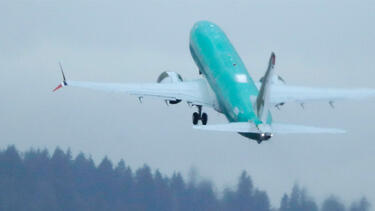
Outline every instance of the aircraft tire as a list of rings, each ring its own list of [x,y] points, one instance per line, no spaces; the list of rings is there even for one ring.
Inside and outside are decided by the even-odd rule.
[[[197,125],[199,120],[199,114],[196,112],[194,112],[192,116],[192,119],[193,125]]]
[[[205,113],[203,113],[201,119],[203,125],[206,125],[208,120],[208,115]]]

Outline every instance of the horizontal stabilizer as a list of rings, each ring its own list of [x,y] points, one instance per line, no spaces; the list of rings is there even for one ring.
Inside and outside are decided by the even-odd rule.
[[[192,127],[195,129],[206,130],[217,131],[230,132],[249,133],[259,133],[259,131],[254,124],[252,124],[248,122],[233,122],[231,123],[222,124],[210,125],[197,125]]]
[[[272,131],[272,133],[277,134],[312,134],[325,133],[334,134],[345,133],[346,131],[340,129],[330,128],[322,128],[310,126],[297,125],[293,124],[278,123],[274,123],[271,125]]]
[[[271,124],[271,133],[274,134],[317,134],[321,133],[330,134],[336,134],[345,133],[346,131],[340,129],[330,128],[324,128],[309,126],[298,125],[292,124],[276,123]],[[193,126],[194,129],[206,130],[219,131],[227,132],[250,133],[262,133],[254,124],[247,122],[232,122],[232,123],[212,125],[201,125]]]

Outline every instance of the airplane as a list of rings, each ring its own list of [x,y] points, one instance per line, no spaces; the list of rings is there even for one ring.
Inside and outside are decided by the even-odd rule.
[[[198,74],[204,77],[198,79],[185,81],[177,72],[162,72],[155,83],[136,83],[132,84],[112,83],[103,83],[66,80],[61,63],[59,63],[63,81],[53,91],[57,90],[63,87],[78,87],[104,91],[125,93],[136,96],[141,103],[144,97],[154,97],[163,99],[168,104],[177,104],[184,100],[188,105],[197,107],[197,111],[192,114],[193,128],[204,130],[236,132],[245,137],[261,143],[270,139],[275,134],[312,134],[325,133],[332,134],[345,133],[344,129],[324,128],[274,122],[271,113],[271,109],[278,108],[286,103],[293,102],[303,105],[307,102],[316,101],[327,101],[333,108],[333,102],[340,100],[360,99],[368,97],[375,96],[375,89],[328,89],[292,86],[286,85],[284,79],[275,74],[276,56],[272,51],[265,74],[258,83],[253,81],[240,57],[224,32],[219,26],[212,22],[206,21],[199,21],[191,28],[189,49],[192,57],[198,68]],[[207,113],[201,111],[203,107],[211,108],[224,115],[230,123],[207,125],[208,117]]]

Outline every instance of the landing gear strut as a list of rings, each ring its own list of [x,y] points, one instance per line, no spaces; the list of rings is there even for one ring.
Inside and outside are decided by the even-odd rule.
[[[194,112],[192,116],[192,119],[193,125],[197,125],[199,120],[201,120],[202,124],[205,125],[207,124],[208,119],[208,115],[206,113],[202,113],[202,107],[201,105],[197,105],[198,111],[199,112]]]

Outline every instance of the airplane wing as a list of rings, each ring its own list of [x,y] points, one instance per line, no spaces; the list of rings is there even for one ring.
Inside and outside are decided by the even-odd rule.
[[[83,81],[71,81],[66,79],[61,63],[59,65],[62,75],[63,81],[52,91],[54,92],[61,88],[66,86],[77,87],[110,92],[121,92],[136,96],[140,99],[146,96],[160,98],[164,100],[173,101],[176,103],[183,100],[193,105],[200,105],[219,109],[217,105],[217,101],[208,85],[207,81],[204,79],[200,79],[189,81],[182,81],[182,78],[178,74],[170,72],[163,72],[159,77],[156,83],[131,84],[113,83],[103,83]],[[172,77],[177,77],[177,81],[171,78],[165,81],[165,79],[171,76],[172,73]]]
[[[314,101],[326,101],[331,103],[340,100],[356,100],[363,99],[369,97],[375,97],[375,89],[329,89],[319,88],[303,87],[283,85],[279,85],[273,84],[271,90],[271,95],[270,100],[273,105],[277,105],[289,102],[304,103]]]
[[[215,106],[216,99],[210,94],[209,89],[207,82],[203,79],[196,79],[198,80],[187,81],[172,83],[150,83],[136,84],[108,83],[104,83],[81,81],[63,81],[54,91],[60,88],[65,86],[72,87],[77,87],[110,92],[118,92],[125,93],[139,97],[155,97],[160,98],[164,100],[182,100],[195,105],[199,105],[211,107]]]
[[[279,76],[274,74],[275,57],[274,53],[272,53],[268,68],[264,77],[263,77],[256,84],[259,90],[259,94],[256,102],[257,104],[257,108],[258,116],[263,117],[261,118],[265,120],[267,112],[265,114],[261,115],[262,110],[260,109],[264,103],[265,106],[268,99],[270,104],[275,106],[280,105],[289,102],[304,103],[314,101],[326,101],[331,104],[338,100],[356,100],[365,98],[370,97],[375,97],[375,89],[336,89],[332,88],[328,89],[322,88],[314,88],[308,87],[290,86],[285,84],[285,80]]]
[[[320,134],[318,133],[332,134],[345,133],[345,131],[340,129],[330,128],[324,128],[309,126],[298,125],[294,124],[278,123],[272,123],[270,126],[272,134]],[[261,133],[263,132],[253,124],[248,122],[230,122],[232,123],[213,125],[203,125],[193,126],[194,129],[206,130],[217,131],[229,132],[250,133]]]

